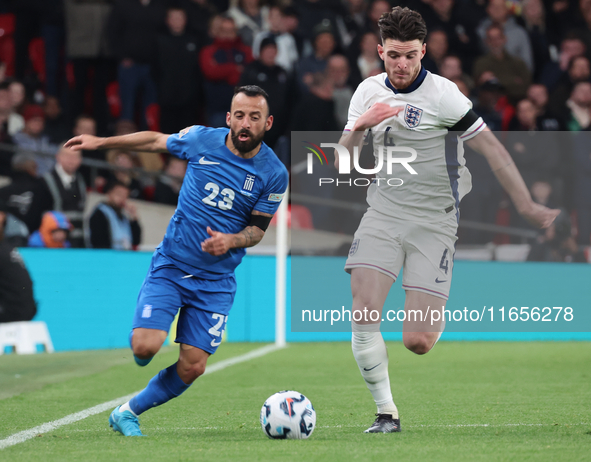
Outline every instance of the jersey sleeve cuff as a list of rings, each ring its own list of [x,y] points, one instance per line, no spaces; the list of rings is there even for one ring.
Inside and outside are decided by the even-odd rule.
[[[461,141],[466,141],[472,138],[482,131],[486,128],[486,124],[480,116],[461,136],[460,137]]]

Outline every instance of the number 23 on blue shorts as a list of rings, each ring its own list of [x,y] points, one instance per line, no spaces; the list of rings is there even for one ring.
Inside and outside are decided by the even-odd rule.
[[[156,253],[138,297],[132,328],[146,328],[162,330],[168,332],[176,314],[180,309],[175,342],[191,345],[213,354],[220,344],[227,320],[227,315],[233,303],[236,290],[236,283],[234,275],[218,280],[209,280],[191,276],[187,274]]]
[[[193,308],[184,308],[180,311],[177,328],[177,334],[175,342],[191,345],[201,349],[211,354],[215,353],[218,347],[221,343],[228,316],[219,313],[215,313]]]

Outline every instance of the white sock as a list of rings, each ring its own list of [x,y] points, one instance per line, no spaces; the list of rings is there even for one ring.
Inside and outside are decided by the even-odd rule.
[[[360,371],[366,383],[368,388],[372,394],[378,408],[378,413],[392,414],[393,418],[398,418],[398,411],[393,401],[390,386],[388,371],[388,354],[381,332],[367,332],[367,329],[353,323],[352,350]],[[358,330],[366,330],[361,332]]]
[[[442,334],[445,329],[446,321],[444,317],[442,324],[441,325],[441,332],[439,332],[439,334],[432,348],[435,346],[441,337]]]
[[[377,413],[380,414],[390,414],[392,415],[394,419],[398,418],[398,411],[396,406],[393,401],[389,401],[391,402],[381,405],[376,406],[378,407]]]
[[[132,413],[136,418],[137,416],[131,409],[129,405],[129,402],[126,403],[122,405],[121,406],[119,410],[121,412],[128,411]]]

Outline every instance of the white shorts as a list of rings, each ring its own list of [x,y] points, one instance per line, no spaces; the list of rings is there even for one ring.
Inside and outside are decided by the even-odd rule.
[[[354,238],[344,270],[350,273],[353,268],[367,268],[376,270],[396,280],[402,267],[404,268],[402,288],[409,290],[415,290],[448,299],[453,269],[453,258],[457,236],[457,215],[451,212],[448,219],[434,224],[408,221],[388,216],[370,208],[363,217]]]

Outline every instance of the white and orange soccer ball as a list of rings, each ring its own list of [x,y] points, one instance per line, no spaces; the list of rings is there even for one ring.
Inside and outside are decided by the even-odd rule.
[[[316,413],[310,400],[300,393],[295,391],[282,391],[273,395],[266,400],[261,409],[260,420],[263,431],[269,438],[276,439],[307,439],[312,433],[316,424]]]

